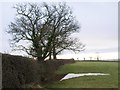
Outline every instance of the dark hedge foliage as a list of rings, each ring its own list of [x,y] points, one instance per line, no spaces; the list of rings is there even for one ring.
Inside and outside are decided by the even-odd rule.
[[[52,81],[55,77],[55,73],[54,73],[59,67],[60,66],[66,64],[72,63],[76,62],[72,59],[65,59],[49,60],[46,61],[42,64],[39,63],[35,60],[30,58],[19,56],[4,54],[2,54],[2,87],[5,88],[20,88],[27,84],[31,83],[40,84],[42,81],[42,83],[46,83]]]
[[[46,60],[45,62],[46,66],[46,70],[45,74],[44,74],[46,79],[44,80],[49,83],[49,82],[54,81],[55,77],[56,79],[56,74],[54,74],[57,69],[61,66],[67,64],[75,63],[74,59],[59,59],[55,60]]]
[[[15,88],[21,87],[21,85],[23,85],[27,83],[35,82],[36,81],[38,76],[37,75],[37,63],[36,61],[29,58],[24,57],[20,56],[16,56],[5,54],[3,54],[2,57],[2,84],[3,88],[13,88],[17,87]]]

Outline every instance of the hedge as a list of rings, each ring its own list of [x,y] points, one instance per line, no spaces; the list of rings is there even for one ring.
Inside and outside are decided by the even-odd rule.
[[[2,88],[20,88],[27,84],[33,83],[37,84],[41,83],[41,81],[45,83],[50,81],[53,80],[54,76],[55,76],[54,72],[59,68],[59,66],[66,64],[72,63],[76,62],[72,59],[67,59],[63,60],[65,59],[51,60],[46,60],[43,65],[43,66],[40,64],[35,60],[30,58],[19,56],[12,55],[6,54],[2,54]]]

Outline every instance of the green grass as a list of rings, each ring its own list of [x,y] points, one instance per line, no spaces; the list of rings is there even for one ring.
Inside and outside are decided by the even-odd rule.
[[[77,63],[66,65],[65,65],[61,67],[57,70],[56,74],[60,74],[75,73],[92,73],[90,72],[101,73],[109,74],[111,75],[99,76],[86,76],[75,78],[70,79],[61,81],[58,81],[48,85],[47,87],[50,88],[118,88],[118,63],[116,62],[75,62]]]

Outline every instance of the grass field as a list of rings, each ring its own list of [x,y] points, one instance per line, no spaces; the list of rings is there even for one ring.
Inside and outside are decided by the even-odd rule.
[[[65,65],[60,67],[57,71],[56,74],[61,74],[76,73],[102,73],[109,74],[111,75],[99,76],[86,76],[75,78],[70,79],[61,81],[57,81],[53,83],[47,85],[47,88],[118,88],[118,62],[75,62],[77,63]]]

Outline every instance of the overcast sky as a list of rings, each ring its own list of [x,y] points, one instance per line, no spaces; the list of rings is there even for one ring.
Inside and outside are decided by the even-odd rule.
[[[102,53],[107,52],[117,52],[118,48],[118,3],[116,2],[67,2],[67,6],[68,4],[71,8],[73,12],[73,14],[76,18],[81,26],[80,33],[74,35],[77,36],[86,46],[86,50],[82,53],[92,52],[90,53],[98,52]],[[0,44],[0,52],[11,52],[9,41],[9,40],[11,36],[6,33],[5,30],[7,30],[8,26],[10,23],[10,22],[14,20],[15,16],[15,11],[12,7],[14,3],[6,2],[1,2],[0,5],[0,42],[2,45]],[[103,1],[105,0],[101,0]]]
[[[103,2],[99,3],[94,2],[90,3],[91,2],[85,3],[87,2],[81,3],[74,2],[76,3],[71,3],[69,4],[73,9],[74,14],[81,25],[81,31],[79,37],[82,42],[86,44],[86,50],[95,52],[94,51],[94,50],[99,52],[109,51],[113,51],[117,50],[118,36],[118,7],[117,3],[109,2]]]

